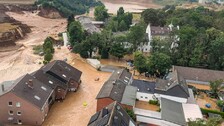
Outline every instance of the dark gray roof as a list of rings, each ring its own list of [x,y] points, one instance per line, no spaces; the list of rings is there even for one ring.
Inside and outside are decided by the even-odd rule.
[[[130,83],[132,75],[125,69],[120,69],[118,70],[113,72],[111,76],[104,84],[98,94],[96,98],[98,99],[103,98],[110,98],[116,101],[121,102],[126,85],[128,85]]]
[[[213,70],[205,69],[195,68],[189,67],[175,66],[174,65],[173,70],[179,71],[177,72],[187,80],[191,80],[198,81],[207,82],[219,80],[221,79],[224,80],[224,71]]]
[[[98,28],[92,23],[92,19],[88,17],[84,16],[81,16],[76,19],[80,22],[84,29],[85,30],[89,33],[91,34],[95,32],[97,33],[101,32],[99,28]]]
[[[92,116],[88,124],[88,126],[119,126],[129,126],[129,124],[130,122],[134,124],[135,125],[134,121],[133,121],[127,113],[117,102],[114,102],[112,103],[98,112]]]
[[[55,60],[55,61],[49,63],[43,67],[41,69],[46,73],[51,75],[55,77],[61,81],[65,83],[69,82],[70,79],[72,79],[77,82],[80,80],[82,72],[79,70],[75,68],[63,61],[59,60]]]
[[[44,84],[32,76],[28,74],[26,74],[16,83],[14,88],[10,91],[13,93],[19,97],[20,97],[31,103],[41,109],[47,101],[49,97],[50,97],[53,92],[52,88]],[[30,80],[33,84],[33,88],[30,88],[28,85],[28,84]]]
[[[171,30],[169,27],[163,27],[155,26],[151,26],[151,34],[154,35],[170,35],[168,34],[172,31]]]
[[[31,75],[43,83],[54,89],[58,86],[59,86],[64,89],[66,90],[68,87],[69,86],[65,83],[56,78],[49,74],[47,74],[42,70],[40,69],[32,73],[31,74]]]
[[[167,77],[166,79],[157,79],[156,83],[155,92],[156,93],[164,94],[178,97],[182,97],[187,98],[189,97],[189,93],[187,84],[184,78],[180,75],[179,74],[177,71],[173,71],[175,72],[170,73]]]
[[[162,119],[176,124],[182,125],[186,125],[186,123],[183,110],[182,103],[177,102],[163,98],[161,98],[161,115]]]
[[[138,88],[138,92],[149,93],[153,94],[154,92],[156,82],[155,84],[155,82],[151,82],[143,80],[138,80],[134,79],[131,85],[132,86],[137,87]]]

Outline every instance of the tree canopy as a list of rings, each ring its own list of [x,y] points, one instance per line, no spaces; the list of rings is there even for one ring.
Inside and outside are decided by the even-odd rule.
[[[100,21],[104,21],[109,17],[109,13],[108,15],[107,10],[104,5],[100,5],[102,6],[98,6],[96,7],[94,12],[95,20]]]

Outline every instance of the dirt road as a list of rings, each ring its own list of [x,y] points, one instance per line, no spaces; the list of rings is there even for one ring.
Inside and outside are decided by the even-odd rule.
[[[7,12],[8,15],[25,24],[32,27],[31,30],[33,31],[27,35],[23,40],[19,40],[19,41],[15,43],[18,45],[24,45],[20,48],[12,51],[2,52],[0,50],[0,82],[8,80],[13,80],[23,75],[24,74],[32,72],[36,70],[42,66],[38,63],[43,61],[42,57],[33,54],[33,50],[32,49],[34,45],[42,44],[44,40],[48,35],[57,33],[65,31],[66,25],[66,19],[48,19],[37,16],[37,14],[36,13],[26,12],[24,14],[20,14],[9,12]],[[59,50],[55,56],[56,58],[54,59],[63,59],[63,57],[66,57],[66,54],[69,53],[67,49],[63,48]],[[61,56],[56,56],[59,55]]]

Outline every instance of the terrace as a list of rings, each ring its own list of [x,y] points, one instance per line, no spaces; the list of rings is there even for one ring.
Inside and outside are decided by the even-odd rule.
[[[160,106],[151,104],[148,103],[150,102],[140,101],[136,101],[135,108],[147,110],[154,111],[159,111],[160,110]]]

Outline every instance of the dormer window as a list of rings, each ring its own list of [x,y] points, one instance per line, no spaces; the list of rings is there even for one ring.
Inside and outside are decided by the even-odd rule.
[[[66,75],[62,74],[62,76],[66,78]]]
[[[42,99],[38,96],[36,95],[35,95],[34,98],[38,100]]]
[[[53,84],[53,82],[51,81],[48,82],[51,84]]]

